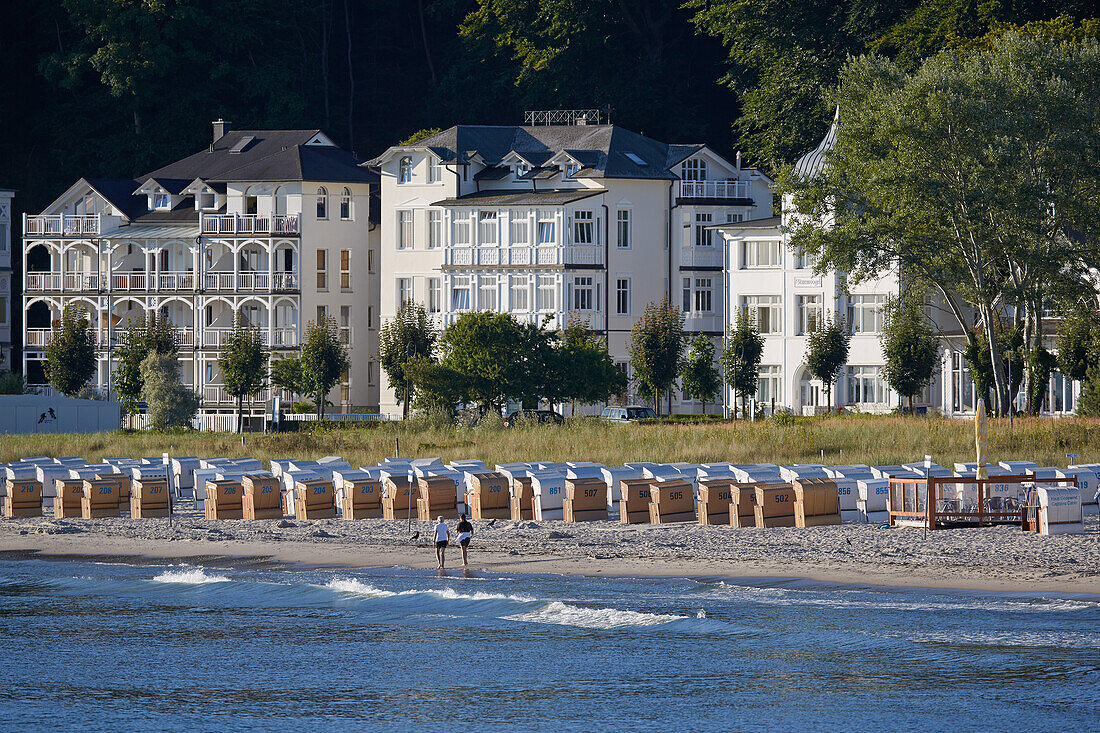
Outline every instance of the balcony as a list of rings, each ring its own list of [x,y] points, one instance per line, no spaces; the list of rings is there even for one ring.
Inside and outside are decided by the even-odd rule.
[[[266,326],[259,326],[259,333],[264,347],[285,348],[297,348],[298,340],[297,328],[277,328],[270,332]],[[204,329],[201,338],[202,348],[221,349],[233,332],[232,328],[208,328]]]
[[[205,385],[202,389],[202,395],[204,403],[209,404],[232,405],[236,404],[236,398],[228,393],[222,385]],[[270,399],[271,392],[270,388],[265,388],[259,394],[244,398],[244,403],[248,404],[263,403]]]
[[[728,180],[730,181],[681,181],[680,188],[680,199],[709,199],[720,200],[751,199],[750,183],[746,181]]]
[[[233,272],[208,272],[201,276],[189,271],[150,273],[144,271],[114,272],[108,277],[96,272],[28,272],[25,276],[24,292],[99,292],[105,289],[108,281],[112,292],[195,292],[201,284],[204,290],[236,292],[266,292],[270,290],[281,292],[293,292],[299,290],[297,273],[289,272],[241,272],[235,276]]]
[[[72,237],[97,236],[101,233],[102,225],[100,215],[80,215],[58,214],[56,215],[40,215],[34,216],[24,215],[23,230],[25,236],[49,236]]]
[[[684,269],[723,269],[723,249],[719,246],[711,246],[707,247],[691,245],[681,248],[680,267]]]
[[[203,235],[290,235],[295,236],[299,234],[299,215],[275,215],[201,214],[201,231]]]
[[[604,265],[604,248],[600,246],[579,246],[501,247],[450,247],[445,250],[445,265],[453,267],[507,267],[600,266]]]

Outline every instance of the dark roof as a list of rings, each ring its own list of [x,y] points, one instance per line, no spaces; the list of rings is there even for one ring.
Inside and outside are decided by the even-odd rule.
[[[169,178],[161,176],[151,178],[167,192],[176,195],[180,194],[186,187],[192,183],[194,179]],[[147,183],[149,179],[145,179],[141,185]]]
[[[127,179],[83,178],[82,180],[109,202],[113,207],[120,210],[129,218],[138,216],[147,210],[147,199],[144,195],[135,197],[133,193],[140,185],[135,180]]]
[[[825,136],[815,149],[802,156],[795,164],[793,168],[794,173],[803,178],[808,178],[819,172],[824,164],[825,157],[835,144],[839,117],[839,107],[837,107],[834,119]]]
[[[500,180],[506,177],[510,174],[510,169],[506,166],[490,166],[476,173],[473,177],[475,181],[488,180]]]
[[[368,182],[377,180],[373,173],[359,165],[360,161],[342,148],[305,144],[319,134],[320,130],[242,130],[227,133],[208,148],[139,177],[140,182],[150,179],[180,179],[189,183],[198,178],[220,182],[233,181],[313,181]],[[247,137],[254,139],[239,152],[230,152]]]
[[[776,228],[781,225],[781,217],[776,216],[766,218],[747,220],[739,222],[733,222],[714,225],[708,228],[730,231],[745,229],[767,229]]]
[[[497,190],[475,192],[456,198],[450,198],[433,203],[432,206],[476,206],[480,205],[497,206],[565,205],[606,192],[599,189],[575,189],[569,190],[525,191],[510,192]]]
[[[445,162],[464,164],[477,154],[489,165],[496,165],[513,151],[537,166],[556,154],[565,150],[589,171],[586,175],[593,178],[627,178],[673,180],[678,177],[668,171],[671,160],[682,160],[688,148],[698,149],[702,146],[671,146],[618,126],[609,125],[537,126],[497,126],[459,125],[420,141],[415,147],[428,147]],[[626,153],[632,153],[642,160],[641,164],[631,160]],[[369,162],[374,165],[382,161],[380,156]]]

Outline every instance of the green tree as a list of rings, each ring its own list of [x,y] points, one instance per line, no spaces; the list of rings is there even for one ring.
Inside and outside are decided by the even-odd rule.
[[[1084,381],[1087,377],[1088,368],[1100,361],[1100,329],[1096,311],[1081,308],[1073,310],[1063,318],[1058,339],[1058,365],[1063,373],[1072,380]]]
[[[440,340],[440,361],[449,371],[463,375],[461,402],[473,403],[485,409],[500,410],[506,402],[520,395],[526,388],[523,382],[531,376],[524,367],[520,356],[528,335],[511,314],[488,311],[464,313],[445,330]]]
[[[405,301],[393,319],[385,322],[379,332],[379,359],[382,369],[386,372],[390,387],[403,404],[402,419],[408,419],[410,403],[414,396],[415,386],[407,372],[407,366],[411,360],[432,357],[437,334],[424,307],[411,301]]]
[[[156,430],[163,430],[189,427],[200,406],[200,397],[182,383],[178,359],[175,355],[152,351],[141,364],[143,391],[143,397],[148,407],[149,426]]]
[[[45,350],[47,372],[50,386],[66,396],[74,397],[96,373],[95,335],[83,306],[72,303],[64,307],[61,319],[53,327],[51,339]]]
[[[309,387],[304,378],[302,368],[302,363],[300,357],[287,357],[271,361],[271,381],[274,386],[289,393],[291,397],[305,395],[309,393]]]
[[[709,337],[700,334],[691,340],[681,379],[681,386],[683,391],[702,401],[702,411],[705,416],[707,401],[715,397],[720,392],[722,385],[721,375],[715,361],[715,348]]]
[[[883,378],[898,394],[908,399],[909,412],[913,412],[914,397],[924,389],[931,380],[938,362],[940,349],[939,340],[932,328],[925,320],[919,300],[914,298],[891,299],[886,305],[884,326],[880,337],[885,363],[881,371]]]
[[[831,400],[833,387],[848,357],[851,333],[838,315],[833,321],[812,332],[808,338],[805,359],[808,370],[816,378],[822,382],[825,389],[827,401],[827,411],[831,413]]]
[[[5,370],[0,370],[0,395],[21,395],[26,393],[26,383],[24,377],[20,374]]]
[[[1100,97],[1100,46],[1094,42],[1068,44],[1045,37],[1008,32],[991,41],[988,50],[947,50],[925,61],[912,74],[877,56],[854,58],[845,65],[836,97],[842,111],[834,145],[825,156],[826,164],[804,176],[788,170],[780,178],[780,192],[802,216],[792,219],[791,245],[816,257],[819,270],[842,270],[854,283],[900,266],[911,282],[937,289],[968,340],[984,334],[992,378],[995,413],[1006,414],[1011,402],[1006,361],[994,329],[974,330],[975,323],[993,323],[1006,305],[1015,306],[1027,350],[1042,344],[1042,302],[1051,289],[1083,281],[1085,273],[1100,264],[1100,250],[1087,244],[1100,237],[1094,202],[1100,186],[1100,109],[1082,100]]]
[[[170,325],[165,317],[150,312],[143,321],[132,321],[128,329],[122,334],[120,346],[114,351],[117,362],[113,380],[114,389],[129,414],[135,412],[143,394],[143,379],[140,367],[150,353],[157,353],[178,357],[178,341],[176,332]]]
[[[591,331],[587,320],[576,314],[571,314],[568,321],[552,351],[552,359],[557,363],[549,369],[560,380],[551,401],[569,401],[574,404],[573,414],[577,403],[588,405],[607,401],[627,390],[627,379],[625,373],[618,368],[608,351],[606,341]]]
[[[683,353],[686,341],[684,329],[684,315],[665,298],[658,302],[648,304],[643,313],[632,328],[628,345],[628,352],[641,393],[653,396],[656,414],[660,415],[660,396],[672,388],[683,367]]]
[[[350,362],[347,348],[340,342],[338,328],[335,318],[330,315],[318,322],[310,322],[307,326],[301,352],[301,364],[303,383],[314,398],[318,417],[323,419],[326,396],[347,370]]]
[[[238,317],[233,330],[222,345],[218,360],[225,392],[237,399],[237,433],[243,432],[243,398],[254,396],[265,388],[268,357],[259,329],[246,323],[242,318]]]
[[[753,315],[748,310],[742,310],[738,313],[734,327],[729,333],[726,346],[721,357],[726,380],[735,393],[741,397],[743,415],[747,415],[747,399],[757,393],[760,362],[763,354],[764,339],[759,331]],[[736,418],[736,401],[733,406],[733,414]]]
[[[416,131],[411,135],[397,143],[398,147],[412,146],[429,137],[439,134],[442,130],[438,128],[426,128]]]
[[[974,384],[977,397],[985,398],[995,391],[993,367],[990,361],[990,351],[985,345],[988,339],[984,328],[979,326],[971,332],[962,350],[962,356],[966,362],[969,375]],[[1017,395],[1024,378],[1024,372],[1020,357],[1023,348],[1022,329],[997,318],[994,329],[994,339],[1001,355],[1006,381],[1013,396]],[[1014,403],[1010,403],[1010,409],[1015,411]]]

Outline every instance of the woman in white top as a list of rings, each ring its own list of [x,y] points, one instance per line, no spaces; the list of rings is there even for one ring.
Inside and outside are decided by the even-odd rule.
[[[436,525],[434,529],[435,533],[435,544],[438,563],[438,569],[444,569],[444,555],[449,539],[449,530],[444,521],[443,516],[438,516]]]

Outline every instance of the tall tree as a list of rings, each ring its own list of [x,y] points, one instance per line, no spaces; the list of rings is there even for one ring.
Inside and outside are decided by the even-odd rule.
[[[827,403],[827,411],[831,413],[833,388],[848,357],[851,333],[838,315],[834,320],[811,333],[807,340],[807,349],[805,360],[809,372],[822,383],[826,393]]]
[[[142,396],[148,406],[147,413],[150,427],[156,430],[165,430],[175,428],[188,428],[199,408],[201,401],[198,394],[182,383],[178,358],[174,355],[154,351],[149,353],[141,365],[143,389]]]
[[[726,380],[734,392],[734,398],[741,397],[743,415],[747,415],[747,400],[757,393],[760,363],[763,354],[764,340],[751,312],[744,309],[738,312],[734,327],[729,333],[726,346],[721,357]],[[736,418],[736,401],[734,401],[732,414]]]
[[[939,340],[929,323],[925,320],[920,301],[912,297],[892,300],[886,304],[884,325],[880,338],[885,364],[882,370],[883,379],[900,395],[908,399],[909,412],[913,412],[913,398],[923,390],[932,379],[939,357],[940,349]]]
[[[389,385],[403,405],[402,418],[408,419],[409,407],[415,391],[415,386],[407,372],[407,366],[411,361],[422,358],[431,358],[438,335],[424,307],[411,301],[405,301],[394,317],[383,324],[379,332],[379,361],[388,378]]]
[[[237,433],[243,432],[243,399],[259,394],[266,385],[266,377],[268,357],[259,329],[246,323],[242,318],[238,317],[233,330],[222,345],[218,360],[219,367],[225,392],[237,400]]]
[[[682,370],[684,346],[686,342],[683,312],[671,305],[667,298],[647,305],[641,317],[637,320],[632,328],[628,345],[628,351],[633,369],[641,392],[653,396],[656,414],[660,415],[660,396],[670,390]]]
[[[463,376],[464,393],[462,401],[476,404],[486,410],[494,409],[498,411],[509,401],[519,395],[524,388],[524,381],[531,376],[519,359],[525,339],[524,329],[511,314],[488,311],[464,313],[445,330],[440,340],[440,361],[443,366]]]
[[[549,371],[555,374],[558,380],[558,386],[553,401],[569,401],[574,403],[573,414],[577,403],[586,405],[609,401],[614,396],[624,393],[627,388],[626,374],[617,367],[607,348],[606,341],[590,330],[588,320],[572,313],[553,350],[552,360],[557,364],[549,366]]]
[[[50,386],[66,396],[74,397],[94,375],[96,370],[95,335],[88,318],[86,308],[72,302],[64,307],[61,319],[54,325],[50,341],[45,350],[46,368]]]
[[[301,352],[301,362],[303,382],[315,400],[316,413],[322,420],[327,395],[349,368],[350,361],[347,348],[340,341],[338,327],[334,317],[328,316],[318,322],[310,322],[307,326]]]
[[[706,415],[706,403],[720,393],[722,385],[721,376],[715,362],[715,347],[708,336],[700,334],[691,340],[681,380],[682,390],[702,402],[702,413]]]
[[[302,370],[302,363],[300,357],[286,357],[271,361],[271,381],[274,386],[287,392],[293,397],[309,394],[309,387],[305,381]]]
[[[167,319],[154,313],[149,313],[144,321],[132,321],[128,329],[122,334],[120,346],[115,351],[117,363],[113,379],[114,390],[118,395],[126,410],[131,413],[135,412],[142,397],[144,387],[141,366],[149,354],[154,353],[169,355],[174,358],[178,356],[178,340],[175,330],[168,324]]]

